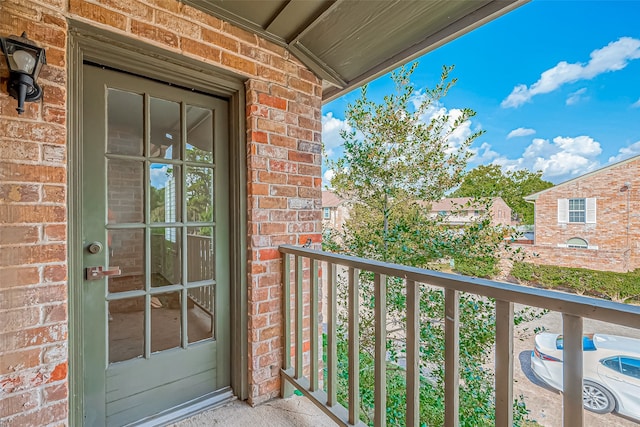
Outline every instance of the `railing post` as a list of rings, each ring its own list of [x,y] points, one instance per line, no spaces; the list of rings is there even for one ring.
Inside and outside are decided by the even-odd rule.
[[[327,405],[331,407],[337,404],[337,295],[336,297],[337,272],[336,265],[332,263],[327,263],[328,273],[327,296],[328,300],[327,315],[328,313],[327,326],[327,389]]]
[[[348,392],[349,400],[349,422],[354,425],[359,421],[359,323],[359,270],[354,268],[349,268],[348,312],[348,376],[349,388]]]
[[[310,360],[310,391],[314,391],[318,390],[319,382],[319,360],[318,362],[319,354],[318,348],[319,304],[318,275],[318,261],[313,258],[311,269],[311,284],[310,307],[310,337],[311,341],[310,346],[310,351],[311,355]]]
[[[563,369],[563,426],[568,427],[583,426],[583,361],[583,321],[582,317],[571,315],[563,312],[563,343],[564,347],[563,352]]]
[[[459,295],[459,291],[449,289],[445,289],[445,427],[457,427],[459,424]]]
[[[282,254],[282,291],[283,331],[283,358],[282,369],[286,371],[291,368],[291,300],[290,296],[291,294],[290,277],[291,271],[290,254]],[[294,391],[294,386],[281,375],[281,397],[286,398],[292,396]]]
[[[496,427],[511,427],[513,424],[513,335],[514,313],[514,306],[512,302],[496,300],[496,309],[495,378],[495,423]]]
[[[419,341],[420,337],[419,326],[419,289],[416,282],[412,280],[406,280],[407,311],[406,328],[407,326],[406,339],[406,356],[407,368],[406,372],[407,392],[406,400],[407,404],[406,409],[406,425],[410,427],[419,426],[420,422],[419,411],[420,406],[419,401],[420,370],[419,365]]]
[[[304,376],[303,367],[303,257],[296,255],[295,258],[296,263],[295,270],[296,285],[295,294],[295,350],[294,354],[295,358],[295,378],[299,379]]]
[[[387,311],[386,300],[386,275],[375,274],[374,279],[375,319],[375,361],[374,412],[374,425],[377,427],[382,427],[386,426],[386,344],[387,339],[386,324]]]

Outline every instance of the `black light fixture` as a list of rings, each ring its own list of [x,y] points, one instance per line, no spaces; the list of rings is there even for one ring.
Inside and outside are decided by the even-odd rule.
[[[46,64],[45,50],[27,38],[26,31],[20,37],[13,35],[6,37],[0,37],[0,42],[10,73],[7,87],[9,95],[18,100],[17,114],[24,112],[24,102],[31,102],[39,100],[42,96],[43,92],[41,87],[37,83],[37,78],[43,64]]]

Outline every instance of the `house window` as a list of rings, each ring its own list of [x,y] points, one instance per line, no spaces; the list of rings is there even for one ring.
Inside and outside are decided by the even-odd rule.
[[[586,215],[586,206],[584,197],[579,199],[569,199],[569,223],[584,223]]]
[[[442,217],[446,216],[447,215],[447,211],[443,210],[442,210],[438,212],[438,215]]]
[[[323,211],[323,215],[324,219],[330,219],[330,208],[325,207]]]
[[[573,198],[571,199],[558,199],[558,223],[571,223],[596,224],[596,198]]]
[[[572,248],[588,248],[588,244],[586,240],[579,238],[572,238],[567,241],[567,247]]]

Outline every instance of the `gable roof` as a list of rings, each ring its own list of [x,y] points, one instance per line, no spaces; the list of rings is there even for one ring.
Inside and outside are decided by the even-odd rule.
[[[323,102],[328,102],[398,67],[528,2],[528,0],[338,0],[180,0],[286,49],[323,80]]]
[[[342,204],[345,200],[341,198],[334,193],[330,191],[325,190],[323,191],[322,192],[322,206],[323,208],[328,207],[337,207]]]
[[[634,161],[640,160],[640,155],[638,155],[628,159],[617,162],[599,169],[582,175],[563,182],[554,186],[533,194],[524,197],[524,200],[529,201],[533,201],[537,200],[539,196],[549,191],[554,190],[558,188],[601,173]]]

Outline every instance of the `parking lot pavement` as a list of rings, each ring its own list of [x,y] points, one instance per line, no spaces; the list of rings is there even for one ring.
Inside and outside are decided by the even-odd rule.
[[[530,354],[534,347],[535,327],[543,327],[549,332],[562,333],[562,318],[560,313],[554,312],[549,312],[539,319],[519,325],[515,327],[514,348],[514,396],[523,395],[527,407],[530,411],[530,418],[536,420],[540,425],[550,427],[562,426],[562,394],[548,386],[534,375],[530,367]],[[640,330],[587,319],[585,319],[583,329],[585,333],[601,333],[626,336],[634,338],[640,338]],[[594,427],[623,427],[640,425],[632,420],[620,416],[614,413],[602,415],[592,413],[585,410],[585,426]],[[515,309],[522,308],[516,306]]]

